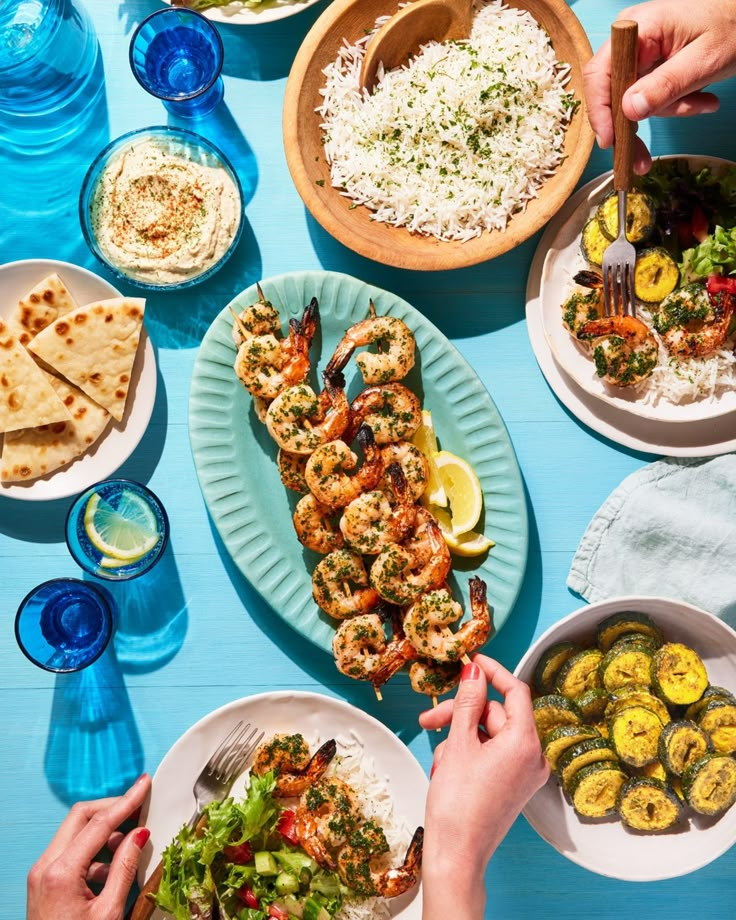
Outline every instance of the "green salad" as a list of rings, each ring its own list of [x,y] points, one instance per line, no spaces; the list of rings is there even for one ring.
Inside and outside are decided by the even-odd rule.
[[[275,784],[274,774],[270,772],[260,776],[252,774],[245,798],[240,801],[230,798],[206,806],[196,828],[183,827],[163,854],[163,876],[154,900],[158,907],[178,920],[190,920],[195,917],[204,920],[255,920],[301,918],[305,920],[329,920],[340,910],[344,898],[354,894],[340,882],[337,873],[323,870],[298,844],[294,829],[295,812],[282,807],[273,795]]]

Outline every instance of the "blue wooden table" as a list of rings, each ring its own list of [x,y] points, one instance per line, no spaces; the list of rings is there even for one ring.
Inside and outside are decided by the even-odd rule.
[[[289,178],[281,142],[280,110],[287,74],[299,43],[325,5],[324,1],[294,17],[252,28],[225,27],[225,106],[208,122],[208,133],[235,161],[247,196],[247,224],[239,249],[224,270],[190,292],[149,297],[146,316],[159,367],[158,393],[150,428],[120,473],[150,484],[169,509],[172,536],[170,550],[144,589],[131,582],[125,595],[129,632],[94,668],[75,677],[55,677],[32,666],[16,648],[12,624],[17,604],[32,586],[50,577],[79,575],[62,538],[69,499],[40,504],[0,499],[0,594],[4,627],[0,631],[0,771],[3,793],[0,917],[16,920],[24,913],[25,875],[73,800],[120,791],[144,769],[153,772],[175,738],[203,715],[235,698],[282,687],[312,690],[349,700],[382,720],[401,737],[428,771],[436,738],[419,730],[416,716],[424,704],[403,681],[389,687],[380,705],[369,689],[337,674],[332,662],[274,616],[231,563],[212,526],[197,483],[186,430],[189,384],[198,344],[212,319],[234,294],[259,279],[290,270],[322,268],[342,271],[395,292],[424,312],[459,348],[488,388],[508,427],[526,485],[530,523],[530,554],[523,589],[508,624],[490,646],[493,654],[512,669],[530,643],[551,623],[582,604],[564,585],[569,565],[584,528],[605,497],[627,475],[654,458],[617,447],[583,427],[556,400],[539,371],[527,338],[524,312],[526,279],[538,236],[493,263],[439,275],[401,272],[360,258],[329,238],[306,212]],[[77,195],[86,166],[108,140],[137,127],[166,123],[166,111],[135,83],[128,66],[128,41],[135,24],[160,5],[153,0],[85,0],[98,32],[104,59],[105,92],[86,130],[52,156],[25,160],[1,154],[0,261],[39,257],[71,261],[103,274],[82,240],[77,217]],[[687,878],[645,885],[606,880],[563,859],[520,818],[494,857],[487,876],[489,918],[681,918],[732,915],[735,850]],[[724,84],[720,113],[697,120],[672,120],[641,126],[655,153],[701,153],[736,158],[736,86]],[[596,49],[624,0],[570,0]],[[610,168],[610,154],[594,151],[582,182]]]

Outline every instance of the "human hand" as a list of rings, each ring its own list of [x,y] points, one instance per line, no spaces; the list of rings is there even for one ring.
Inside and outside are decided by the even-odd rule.
[[[456,697],[420,715],[420,725],[429,730],[450,725],[449,737],[436,747],[426,808],[422,880],[424,893],[423,920],[444,920],[448,917],[461,917],[466,920],[483,917],[485,896],[483,879],[487,862],[528,800],[548,780],[549,768],[541,750],[533,716],[530,688],[497,662],[479,653],[464,667]],[[505,698],[503,703],[486,699],[488,682]]]
[[[150,790],[151,778],[144,773],[125,794],[120,796],[75,804],[60,826],[48,847],[30,871],[27,886],[27,920],[122,920],[127,896],[134,881],[141,851],[150,836],[147,828],[138,828],[125,835],[118,830],[119,826],[138,811]],[[94,862],[95,855],[106,845],[114,854],[110,865]],[[96,897],[87,884],[88,880],[105,884],[102,892]]]
[[[720,104],[717,95],[701,91],[710,83],[736,74],[736,0],[649,0],[623,10],[616,19],[634,19],[638,24],[638,79],[623,95],[622,106],[626,118],[636,122],[651,116],[685,116],[715,112]],[[585,93],[589,119],[600,147],[606,149],[613,144],[613,124],[611,106],[611,56],[610,41],[606,41],[584,68]],[[637,137],[634,158],[634,171],[639,174],[647,172],[651,165],[651,157],[642,140]]]

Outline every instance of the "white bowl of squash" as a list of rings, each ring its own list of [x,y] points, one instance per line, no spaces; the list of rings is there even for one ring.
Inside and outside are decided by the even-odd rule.
[[[600,875],[632,881],[653,881],[685,875],[713,861],[736,843],[736,632],[722,620],[693,606],[666,598],[627,596],[585,606],[555,623],[533,644],[517,666],[516,676],[532,685],[536,720],[542,746],[553,770],[548,782],[530,801],[523,813],[534,829],[566,858]]]

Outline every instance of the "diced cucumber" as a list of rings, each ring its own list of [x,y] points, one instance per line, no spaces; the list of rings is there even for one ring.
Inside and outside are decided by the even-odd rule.
[[[275,876],[279,875],[280,870],[277,862],[272,852],[265,850],[254,853],[254,860],[256,872],[263,876]]]
[[[303,916],[303,905],[301,901],[290,895],[280,898],[278,902],[275,902],[291,916],[301,919]]]
[[[308,896],[304,901],[303,910],[303,920],[331,920],[329,912],[316,900]]]
[[[289,872],[282,871],[275,877],[274,885],[276,892],[280,895],[292,894],[299,891],[299,880]]]

